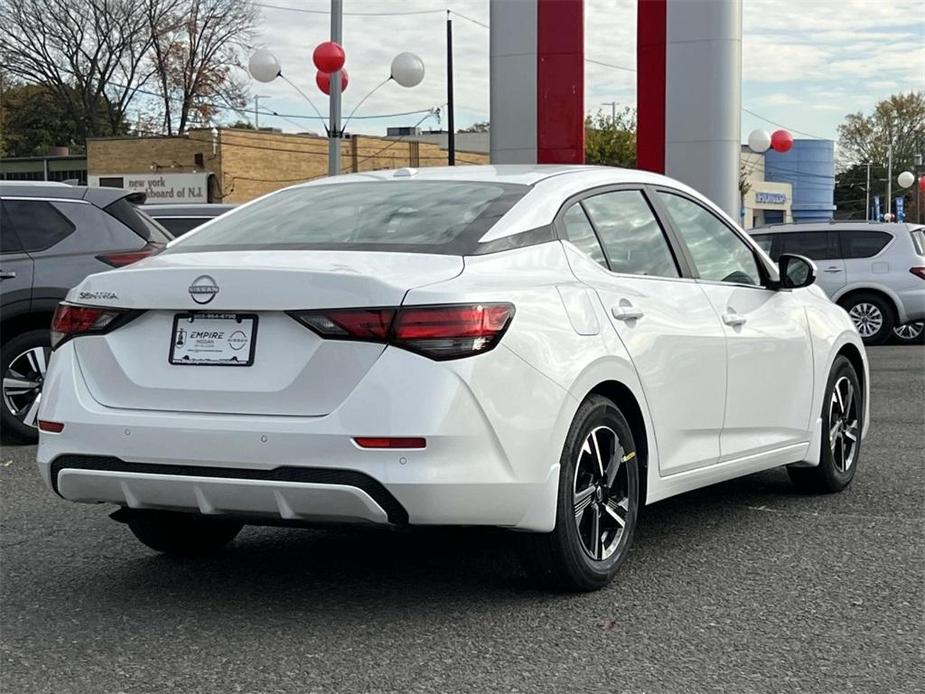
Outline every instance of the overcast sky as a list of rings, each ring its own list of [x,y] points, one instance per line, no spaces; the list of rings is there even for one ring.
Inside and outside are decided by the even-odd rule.
[[[925,17],[920,0],[744,0],[743,57],[743,107],[800,133],[833,139],[845,113],[868,110],[880,99],[898,91],[925,89]],[[387,118],[358,118],[426,109],[445,103],[445,9],[454,10],[454,27],[457,128],[489,118],[488,28],[488,0],[345,0],[344,39],[350,83],[344,97],[345,117],[363,96],[388,75],[391,57],[404,50],[420,54],[428,71],[421,86],[407,90],[390,81],[360,106],[349,131],[383,135],[387,126],[420,124],[422,128],[446,126],[423,113]],[[635,73],[636,0],[586,0],[586,109],[592,113],[614,99],[620,105],[635,105]],[[329,0],[258,0],[261,16],[257,43],[276,52],[286,74],[327,116],[327,98],[315,87],[311,53],[315,45],[329,37]],[[261,109],[284,114],[310,115],[315,112],[290,86],[279,80],[269,84],[255,84],[253,93],[273,97],[261,102]],[[306,130],[321,131],[318,121],[261,116],[261,126],[274,125],[287,131]],[[775,127],[743,111],[742,137],[756,127]],[[599,61],[627,69],[617,69],[589,61]]]

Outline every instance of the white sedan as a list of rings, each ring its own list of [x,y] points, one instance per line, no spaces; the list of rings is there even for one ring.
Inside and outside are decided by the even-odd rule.
[[[778,268],[721,210],[691,188],[660,175],[605,167],[503,166],[385,171],[332,178],[280,190],[236,209],[172,243],[164,253],[128,267],[88,277],[58,309],[53,326],[54,349],[40,410],[39,467],[49,487],[66,500],[118,504],[115,516],[153,550],[189,555],[216,551],[233,539],[243,525],[344,521],[398,525],[486,525],[520,530],[528,564],[547,584],[576,591],[606,586],[628,554],[640,506],[710,484],[785,464],[798,487],[824,492],[841,491],[854,477],[867,424],[868,367],[863,345],[848,315],[813,285],[815,266],[800,256],[782,256]]]

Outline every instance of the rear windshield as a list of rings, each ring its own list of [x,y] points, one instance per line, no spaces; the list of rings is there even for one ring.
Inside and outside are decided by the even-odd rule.
[[[925,256],[925,228],[913,229],[911,233],[916,252],[918,255]]]
[[[121,198],[104,208],[106,212],[130,229],[147,242],[162,244],[169,242],[172,238],[171,234],[146,214],[140,210],[126,198]]]
[[[168,252],[220,250],[372,250],[466,255],[474,252],[478,241],[528,190],[527,186],[480,182],[392,181],[331,184],[285,189],[220,217],[174,244]]]

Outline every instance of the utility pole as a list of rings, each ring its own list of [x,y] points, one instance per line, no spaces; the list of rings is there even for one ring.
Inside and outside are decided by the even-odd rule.
[[[341,118],[341,83],[340,70],[330,75],[329,141],[328,166],[330,176],[340,175],[341,170],[340,160]],[[342,38],[343,28],[343,0],[331,0],[330,40],[343,46]]]
[[[887,212],[889,216],[889,221],[893,222],[892,207],[892,166],[893,146],[891,141],[888,146],[887,183],[886,198],[887,196]]]
[[[871,163],[867,161],[866,166],[866,185],[865,189],[866,193],[865,200],[866,200],[865,215],[865,221],[870,221],[870,177]]]
[[[454,89],[453,66],[453,40],[452,21],[450,17],[450,11],[447,9],[446,31],[447,29],[447,91],[448,113],[448,165],[455,166],[455,132],[454,109]]]
[[[616,111],[617,101],[612,101],[610,102],[602,102],[602,106],[611,106],[611,124],[615,126],[616,120]]]
[[[268,99],[273,97],[262,95],[255,95],[254,99],[255,103],[254,111],[255,115],[255,129],[259,131],[259,103],[261,99]]]

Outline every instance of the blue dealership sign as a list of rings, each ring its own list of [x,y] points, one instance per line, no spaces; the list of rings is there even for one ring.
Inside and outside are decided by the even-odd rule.
[[[900,196],[895,198],[895,207],[896,221],[901,223],[905,221],[904,201],[904,197]]]
[[[879,194],[878,195],[873,196],[873,213],[871,217],[872,219],[877,221],[881,221],[880,198]]]

